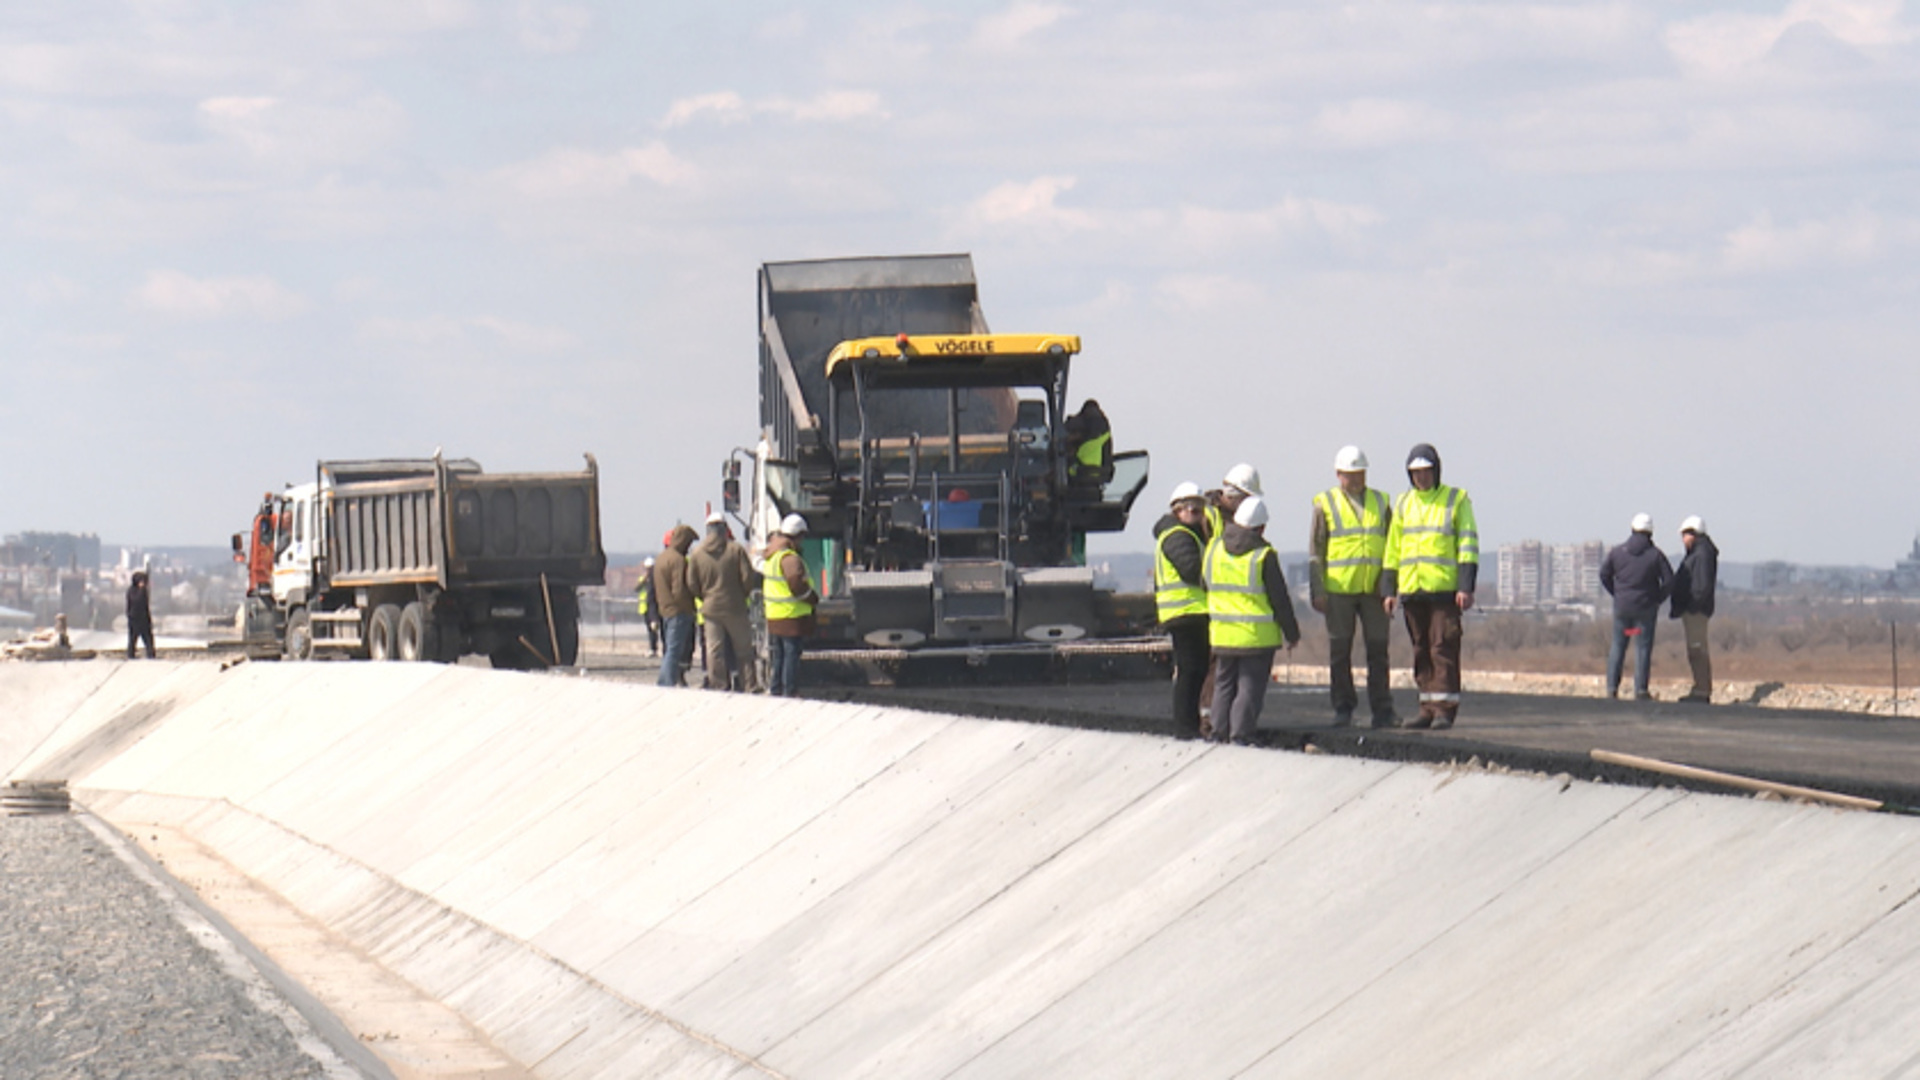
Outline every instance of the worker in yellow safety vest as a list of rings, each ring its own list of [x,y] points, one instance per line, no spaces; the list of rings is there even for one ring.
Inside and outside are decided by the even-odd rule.
[[[1175,735],[1188,740],[1200,736],[1200,703],[1210,657],[1207,606],[1203,558],[1207,533],[1205,500],[1197,484],[1185,481],[1174,488],[1169,501],[1169,512],[1155,524],[1154,584],[1158,619],[1171,638],[1174,665],[1173,708]]]
[[[1334,727],[1350,726],[1358,702],[1351,655],[1357,625],[1365,643],[1368,698],[1374,728],[1398,726],[1390,688],[1389,639],[1390,622],[1378,591],[1392,511],[1387,496],[1367,486],[1368,459],[1358,446],[1345,446],[1335,455],[1336,486],[1312,498],[1309,581],[1311,606],[1326,617]]]
[[[656,559],[648,556],[644,561],[637,581],[635,591],[637,599],[636,610],[647,630],[650,656],[659,657],[663,622],[657,606],[654,602],[654,586],[653,571]]]
[[[808,530],[806,519],[798,514],[788,514],[769,540],[763,566],[762,593],[769,651],[769,694],[775,696],[797,696],[801,657],[805,639],[814,633],[817,600],[805,561],[797,547]]]
[[[1243,744],[1252,743],[1277,650],[1283,643],[1291,650],[1301,635],[1277,556],[1263,536],[1269,515],[1263,500],[1254,495],[1242,500],[1220,538],[1207,546],[1204,558],[1209,624],[1209,642],[1214,661],[1213,740]]]
[[[1069,483],[1077,487],[1100,487],[1112,478],[1112,439],[1110,421],[1096,400],[1088,399],[1077,413],[1067,419],[1063,425],[1071,458],[1068,468]]]
[[[1381,590],[1389,616],[1397,605],[1403,610],[1414,652],[1414,675],[1419,694],[1419,716],[1406,727],[1444,729],[1453,726],[1460,706],[1462,613],[1472,607],[1479,559],[1477,522],[1468,492],[1441,483],[1441,460],[1433,446],[1422,442],[1408,454],[1407,469],[1412,489],[1402,494],[1395,505],[1384,557]]]

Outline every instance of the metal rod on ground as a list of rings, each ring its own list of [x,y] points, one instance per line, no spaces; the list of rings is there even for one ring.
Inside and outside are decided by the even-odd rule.
[[[1878,800],[1769,781],[1595,748],[1589,754],[1595,762],[1624,766],[1681,778],[1710,782],[1750,791],[1765,792],[1861,810],[1900,809]]]
[[[558,647],[556,623],[554,617],[547,575],[543,572],[540,576],[547,625],[549,630],[552,660],[552,664],[557,665],[560,658],[560,651]]]
[[[518,641],[543,663],[549,666],[553,666],[543,654],[523,634],[519,636]]]

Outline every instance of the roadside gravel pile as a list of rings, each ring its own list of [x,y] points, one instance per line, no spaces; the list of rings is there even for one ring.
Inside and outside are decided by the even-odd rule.
[[[326,1077],[320,1064],[301,1050],[283,1022],[259,1009],[238,981],[174,919],[159,896],[74,816],[0,817],[0,1004],[0,1077],[88,1080],[95,1078],[173,1077],[200,1080]]]

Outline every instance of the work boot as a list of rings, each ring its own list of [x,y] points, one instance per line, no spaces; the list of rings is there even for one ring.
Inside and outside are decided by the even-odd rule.
[[[1451,714],[1440,714],[1434,718],[1431,727],[1435,731],[1450,729],[1454,724],[1455,720],[1455,716]]]
[[[1400,728],[1402,722],[1395,711],[1391,709],[1374,714],[1371,723],[1372,727],[1378,729]]]
[[[1352,726],[1354,710],[1350,707],[1344,707],[1336,709],[1330,726],[1334,728],[1344,728]]]
[[[1712,700],[1711,695],[1706,695],[1695,693],[1690,693],[1677,700],[1682,703],[1701,704],[1711,704]]]
[[[1408,729],[1427,729],[1433,726],[1435,722],[1434,715],[1424,711],[1414,719],[1405,723],[1404,727]]]
[[[1650,692],[1640,691],[1634,694],[1634,700],[1644,702],[1656,700]]]

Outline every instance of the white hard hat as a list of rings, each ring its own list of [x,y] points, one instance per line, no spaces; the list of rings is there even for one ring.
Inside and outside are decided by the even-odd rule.
[[[1336,471],[1345,472],[1363,471],[1369,468],[1368,461],[1363,451],[1357,446],[1349,445],[1340,449],[1336,455],[1334,465]]]
[[[1263,499],[1258,496],[1250,496],[1239,505],[1234,516],[1234,523],[1242,527],[1251,529],[1265,526],[1269,520],[1269,513]]]
[[[1197,500],[1203,498],[1203,494],[1197,483],[1186,481],[1177,485],[1171,492],[1168,503],[1169,507],[1173,507],[1186,500]]]
[[[1706,534],[1707,530],[1703,518],[1697,515],[1693,515],[1683,519],[1678,530],[1682,533],[1692,532],[1698,534]]]
[[[1234,466],[1226,473],[1223,484],[1253,496],[1262,496],[1263,492],[1258,471],[1251,464],[1242,463]]]
[[[806,520],[799,514],[788,514],[780,523],[778,531],[783,534],[790,537],[799,537],[809,532]]]
[[[1643,512],[1635,514],[1631,522],[1631,529],[1633,532],[1652,533],[1652,520],[1649,514]]]
[[[655,565],[655,559],[652,557],[648,557],[643,561],[643,567],[650,568]]]
[[[1408,470],[1427,468],[1436,468],[1435,462],[1424,456],[1416,456],[1408,461],[1407,466]]]
[[[709,525],[716,524],[720,524],[725,522],[725,516],[723,512],[719,511],[713,511],[705,518],[705,523]]]

